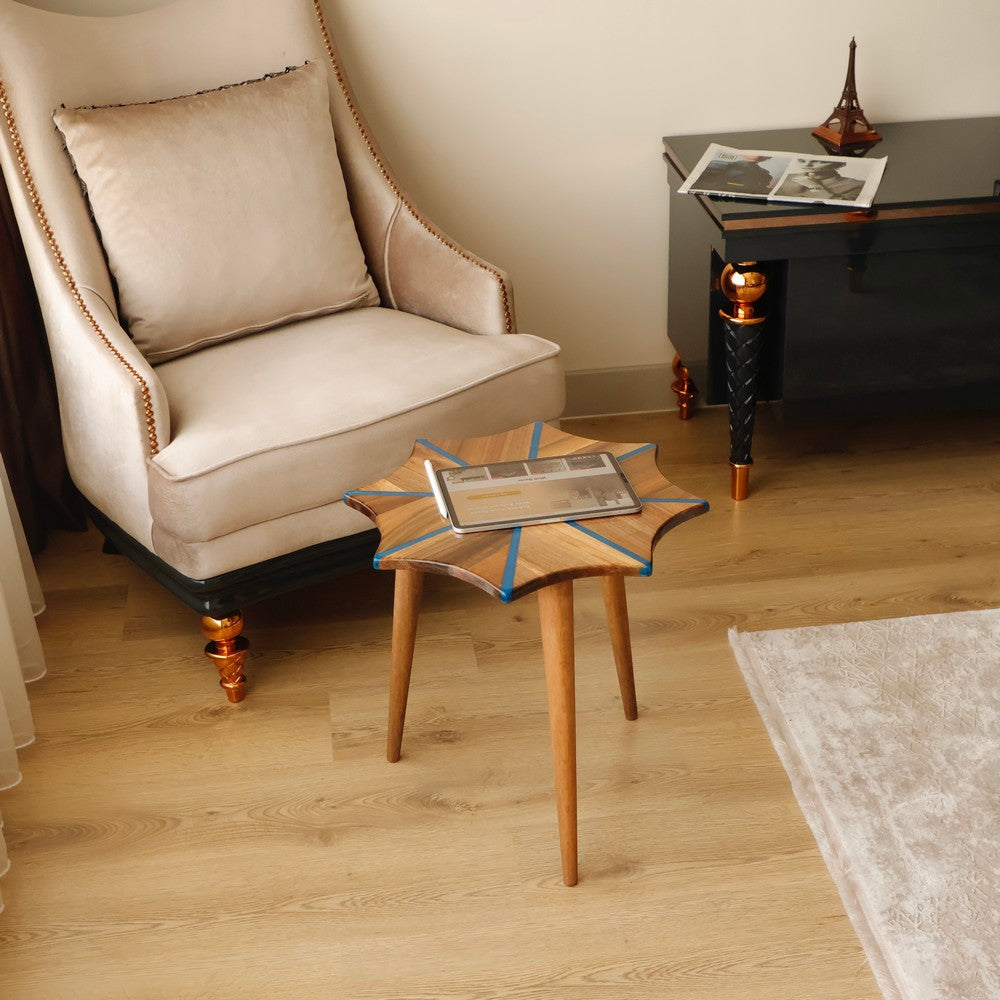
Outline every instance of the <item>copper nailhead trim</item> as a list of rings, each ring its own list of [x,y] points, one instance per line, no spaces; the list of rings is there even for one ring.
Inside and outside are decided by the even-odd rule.
[[[69,289],[81,312],[102,342],[123,367],[131,374],[140,387],[151,454],[156,455],[159,450],[150,389],[146,381],[109,340],[84,301],[81,291],[66,262],[41,202],[9,101],[4,81],[0,78],[0,103],[18,164],[32,207],[58,267]]]
[[[340,67],[334,55],[332,44],[321,5],[320,0],[313,0],[313,5],[322,34],[327,54],[343,96],[366,147],[383,178],[401,203],[425,231],[445,246],[470,263],[481,268],[494,277],[500,288],[505,327],[507,333],[513,333],[513,324],[506,283],[499,271],[474,258],[466,251],[441,235],[424,219],[402,192],[377,153],[372,140],[361,120],[360,114],[353,102]]]

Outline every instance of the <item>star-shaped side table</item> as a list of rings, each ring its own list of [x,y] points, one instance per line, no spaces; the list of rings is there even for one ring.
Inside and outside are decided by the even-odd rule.
[[[417,441],[408,462],[382,480],[345,494],[345,503],[372,518],[382,535],[373,565],[396,571],[394,604],[387,757],[392,763],[399,759],[424,573],[437,573],[459,577],[508,603],[537,590],[547,687],[564,884],[573,886],[578,880],[574,641],[572,581],[577,577],[600,576],[625,717],[634,721],[637,711],[624,576],[651,574],[653,548],[664,532],[708,510],[708,503],[681,490],[662,477],[656,465],[656,445],[595,441],[575,436],[538,421],[501,434],[461,440]],[[459,534],[443,522],[425,472],[425,459],[440,465],[473,465],[603,451],[612,452],[643,505],[640,513]]]

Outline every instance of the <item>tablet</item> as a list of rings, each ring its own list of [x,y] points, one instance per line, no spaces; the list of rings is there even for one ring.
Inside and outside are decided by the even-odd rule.
[[[642,505],[613,455],[607,451],[435,469],[434,474],[453,529],[460,533],[641,512]]]

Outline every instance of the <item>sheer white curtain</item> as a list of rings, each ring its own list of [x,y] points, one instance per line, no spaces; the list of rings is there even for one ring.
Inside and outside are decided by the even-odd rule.
[[[42,594],[13,499],[6,471],[0,458],[0,474],[4,503],[0,507],[0,791],[20,782],[17,750],[33,742],[34,728],[24,682],[36,680],[45,673],[44,659],[34,619],[43,607]],[[9,865],[0,816],[0,876],[5,873]],[[3,908],[3,900],[0,894],[0,912]]]

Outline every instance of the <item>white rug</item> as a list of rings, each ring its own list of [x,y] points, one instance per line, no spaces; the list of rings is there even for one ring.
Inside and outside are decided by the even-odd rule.
[[[1000,609],[761,632],[730,632],[730,641],[748,685],[887,1000],[998,1000],[1000,996]]]

